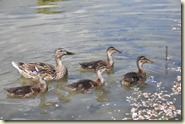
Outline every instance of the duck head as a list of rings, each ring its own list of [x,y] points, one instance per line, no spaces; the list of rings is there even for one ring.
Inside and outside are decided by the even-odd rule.
[[[109,47],[107,50],[107,53],[110,54],[118,53],[122,53],[122,52],[118,50],[113,47]]]
[[[68,51],[63,48],[59,48],[56,50],[55,51],[54,56],[55,54],[56,58],[60,58],[65,55],[75,55],[73,54],[75,53],[71,52]]]
[[[101,64],[102,65],[99,65],[96,69],[97,74],[101,74],[106,70],[109,68],[105,65]]]
[[[152,63],[154,62],[150,60],[144,56],[139,56],[137,59],[137,63],[140,65],[142,65],[146,63]]]

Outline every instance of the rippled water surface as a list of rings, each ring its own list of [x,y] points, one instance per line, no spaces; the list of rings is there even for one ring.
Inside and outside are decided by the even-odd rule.
[[[120,0],[84,0],[80,1],[74,0],[0,0],[0,92],[0,105],[1,109],[0,114],[1,119],[10,120],[20,120],[24,119],[35,120],[49,120],[47,119],[59,120],[121,120],[126,117],[125,113],[129,113],[131,109],[130,103],[126,100],[127,96],[132,96],[132,90],[122,88],[119,82],[122,76],[129,71],[136,71],[136,58],[140,55],[144,55],[151,59],[155,63],[144,65],[147,75],[147,87],[141,91],[154,93],[157,87],[157,82],[162,82],[161,88],[170,92],[174,81],[177,81],[177,77],[181,75],[181,0],[134,0],[130,1]],[[76,54],[72,56],[65,56],[62,60],[64,65],[66,65],[69,71],[68,82],[57,82],[53,81],[48,83],[49,87],[49,91],[43,95],[39,95],[34,98],[26,99],[22,99],[8,98],[3,88],[24,85],[32,82],[21,77],[16,69],[11,65],[11,61],[36,62],[45,62],[55,64],[53,53],[55,49],[61,47]],[[96,79],[96,75],[92,72],[84,72],[80,67],[78,63],[93,60],[102,59],[106,59],[106,48],[113,46],[125,54],[113,54],[115,65],[114,72],[108,75],[104,73],[105,84],[101,89],[93,90],[90,93],[69,95],[63,86],[65,84],[71,83],[83,78]],[[177,109],[181,109],[181,96],[177,94],[175,105]],[[172,59],[165,61],[165,47],[168,46],[168,54]]]

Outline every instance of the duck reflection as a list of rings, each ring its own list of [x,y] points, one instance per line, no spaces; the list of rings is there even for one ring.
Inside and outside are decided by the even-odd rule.
[[[65,102],[69,102],[71,100],[60,91],[62,90],[60,90],[56,88],[56,89],[51,90],[57,95],[59,100],[61,101],[61,100]]]
[[[100,88],[96,88],[96,98],[97,102],[109,102],[108,95],[107,97],[108,93],[108,90],[102,87],[98,87]]]
[[[56,4],[56,2],[65,1],[67,0],[37,0],[37,5],[38,5],[37,9],[37,13],[42,14],[57,14],[63,12],[60,10],[56,10],[60,7]]]

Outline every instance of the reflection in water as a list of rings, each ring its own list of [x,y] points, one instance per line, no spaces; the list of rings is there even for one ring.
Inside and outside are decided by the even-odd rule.
[[[67,0],[38,0],[37,3],[38,7],[37,8],[37,13],[44,14],[57,14],[63,12],[59,10],[55,10],[59,8],[59,6],[55,3],[53,2],[65,1]]]
[[[46,98],[45,95],[47,94],[43,93],[45,94],[41,94],[40,97],[40,102],[39,107],[43,109],[44,111],[43,110],[42,114],[49,114],[48,110],[47,110],[49,106],[55,106],[55,107],[59,106],[58,103],[59,102],[46,102]]]
[[[61,93],[59,89],[56,88],[56,89],[51,90],[57,95],[59,100],[63,100],[65,102],[69,102],[70,100],[70,99]]]
[[[165,74],[168,74],[168,61],[166,59],[165,64]]]
[[[96,100],[99,102],[109,102],[109,99],[107,97],[108,91],[102,87],[100,88],[96,88]]]
[[[168,54],[168,46],[166,46],[166,50],[165,61],[166,59],[165,68],[165,74],[168,74],[168,64],[167,60]]]
[[[31,79],[25,78],[22,76],[21,76],[16,80],[21,84],[19,85],[24,86],[30,84],[32,85],[38,83],[38,80],[33,80]]]
[[[89,112],[94,114],[95,113],[101,108],[101,104],[93,105],[92,103],[88,108],[88,110]]]

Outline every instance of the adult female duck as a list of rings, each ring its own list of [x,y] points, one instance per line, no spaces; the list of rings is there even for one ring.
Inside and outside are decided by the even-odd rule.
[[[61,60],[62,56],[67,55],[73,55],[74,53],[67,51],[66,50],[62,48],[58,48],[56,51],[55,49],[54,58],[55,56],[56,66],[46,63],[39,62],[33,63],[16,62],[13,61],[12,64],[19,72],[20,74],[26,78],[29,78],[38,80],[38,74],[37,72],[39,71],[40,73],[40,71],[45,72],[46,76],[44,76],[44,80],[54,80],[52,79],[57,80],[62,79],[64,76],[68,74],[68,72],[67,68],[63,65]],[[38,70],[38,71],[37,70],[36,72],[35,67],[39,69]]]

